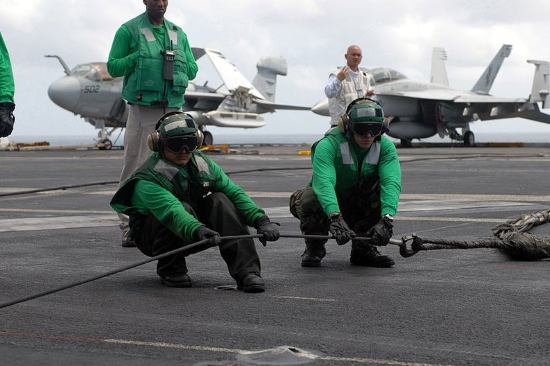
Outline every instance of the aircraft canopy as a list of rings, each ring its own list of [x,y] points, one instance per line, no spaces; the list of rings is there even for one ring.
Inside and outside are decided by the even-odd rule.
[[[370,74],[374,80],[374,83],[376,84],[408,78],[403,74],[393,69],[387,68],[374,68],[368,70],[368,74]]]
[[[71,71],[71,75],[83,76],[90,80],[97,82],[104,81],[108,81],[114,79],[108,72],[106,63],[89,63],[87,64],[80,64],[74,67]]]

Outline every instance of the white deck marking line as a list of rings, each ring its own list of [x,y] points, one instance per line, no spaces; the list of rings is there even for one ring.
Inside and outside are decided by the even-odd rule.
[[[134,341],[115,339],[104,339],[103,342],[107,343],[131,345],[142,346],[188,350],[214,352],[241,354],[253,354],[259,351],[250,351],[239,349],[212,347],[196,346],[181,344],[158,342],[152,342]],[[318,360],[339,362],[343,362],[347,363],[351,362],[367,364],[389,365],[400,366],[444,366],[439,364],[418,363],[412,362],[405,362],[379,359],[359,358],[345,357],[323,356],[317,356],[310,354],[307,358]]]
[[[399,199],[406,200],[463,200],[486,201],[501,201],[524,202],[550,202],[550,196],[524,195],[506,195],[474,194],[401,194]]]
[[[119,221],[118,217],[113,214],[109,215],[81,216],[46,217],[40,218],[30,218],[16,219],[0,220],[0,232],[27,231],[61,229],[76,228],[113,226],[118,225]]]
[[[499,224],[503,223],[507,220],[505,219],[479,218],[471,218],[449,217],[432,217],[410,216],[396,216],[396,220],[403,221],[423,221],[446,222],[476,222],[495,223]]]
[[[479,194],[400,194],[400,200],[450,200],[473,201],[500,201],[523,202],[550,202],[550,196],[522,195],[501,195]],[[248,191],[247,194],[251,197],[284,198],[289,198],[293,192],[277,192],[255,191]]]
[[[79,228],[94,227],[107,227],[116,226],[120,223],[118,217],[113,214],[108,215],[92,215],[47,217],[35,218],[7,219],[0,220],[0,232],[14,232],[44,230],[53,230]],[[504,223],[505,219],[475,218],[447,217],[426,217],[404,216],[400,216],[396,219],[400,221],[421,221],[444,222],[461,222],[466,223],[473,222],[499,224]],[[269,216],[273,218],[278,218],[291,217],[290,213],[283,215],[271,214],[269,209],[264,209]]]
[[[273,296],[274,298],[285,299],[307,300],[313,301],[326,302],[334,302],[338,301],[336,299],[324,298],[314,298],[308,297],[290,296]]]
[[[8,194],[16,192],[31,191],[35,189],[36,188],[26,188],[8,187],[0,187],[0,193],[3,194]]]

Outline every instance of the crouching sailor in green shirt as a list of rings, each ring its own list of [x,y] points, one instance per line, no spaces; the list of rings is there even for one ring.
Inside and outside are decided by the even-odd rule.
[[[255,227],[265,247],[266,241],[276,241],[279,237],[278,225],[270,221],[263,210],[254,203],[245,192],[228,178],[219,166],[198,150],[202,136],[191,116],[181,112],[170,112],[160,118],[153,133],[149,137],[149,145],[153,153],[122,185],[111,200],[111,206],[119,213],[127,214],[130,219],[130,234],[140,251],[151,257],[159,255],[205,239],[210,239],[201,250],[218,244],[220,252],[228,267],[230,275],[236,280],[238,289],[247,292],[264,292],[265,286],[261,273],[260,261],[252,238],[224,240],[219,236],[249,236],[248,225]],[[191,287],[191,281],[186,264],[185,254],[180,253],[158,260],[157,273],[165,285],[172,287]]]
[[[344,116],[340,118],[338,127],[333,128],[326,133],[324,137],[313,145],[311,151],[313,170],[312,179],[306,188],[295,191],[290,198],[290,210],[294,216],[300,220],[300,227],[303,234],[325,236],[330,232],[335,237],[338,244],[342,245],[352,240],[350,262],[355,265],[386,267],[394,265],[393,259],[388,256],[380,254],[376,247],[387,245],[392,235],[393,218],[397,211],[399,197],[401,190],[401,170],[394,144],[382,134],[387,131],[381,106],[375,101],[368,98],[359,98],[350,103]],[[301,264],[305,267],[318,267],[326,254],[325,245],[328,239],[315,239],[307,238]],[[355,237],[366,237],[370,240],[354,240]]]

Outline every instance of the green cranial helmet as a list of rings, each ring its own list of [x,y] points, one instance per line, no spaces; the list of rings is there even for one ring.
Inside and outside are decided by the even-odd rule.
[[[351,122],[365,122],[384,123],[384,113],[379,103],[369,98],[363,98],[355,101],[350,104],[351,108],[349,111],[349,118]]]
[[[197,133],[198,129],[192,117],[188,114],[181,112],[171,112],[161,117],[160,121],[162,121],[158,129],[159,134],[162,139],[178,136],[193,134]]]
[[[384,113],[380,104],[375,100],[368,98],[359,98],[350,103],[346,115],[347,122],[346,135],[350,139],[354,134],[360,136],[368,136],[369,134],[379,142],[381,135],[388,131],[387,123],[384,117]]]

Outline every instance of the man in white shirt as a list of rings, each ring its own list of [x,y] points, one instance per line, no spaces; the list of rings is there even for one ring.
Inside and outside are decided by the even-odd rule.
[[[346,65],[330,74],[328,82],[325,88],[325,94],[329,99],[329,111],[331,118],[331,127],[337,126],[339,118],[344,115],[347,107],[354,99],[365,97],[370,97],[374,95],[374,90],[370,83],[368,76],[358,68],[363,56],[360,47],[356,45],[348,46],[347,52],[344,56],[346,60]]]

